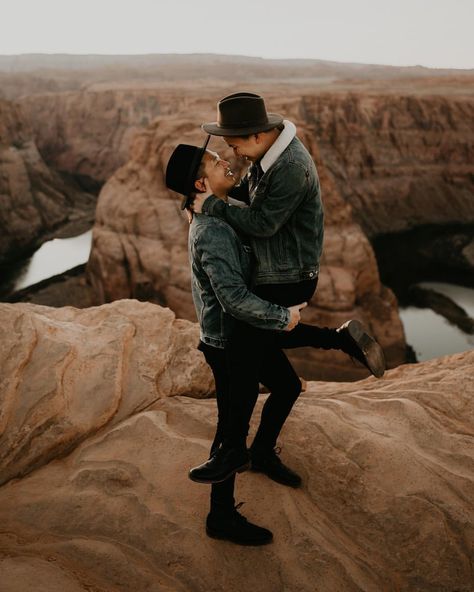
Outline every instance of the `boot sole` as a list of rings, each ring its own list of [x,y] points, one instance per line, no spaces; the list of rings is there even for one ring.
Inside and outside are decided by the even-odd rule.
[[[235,469],[230,472],[225,476],[218,479],[207,479],[197,478],[189,473],[188,474],[189,479],[195,482],[205,484],[211,484],[220,483],[226,480],[236,473],[242,473],[250,468],[250,462],[248,462],[243,465]]]
[[[368,335],[360,321],[354,320],[347,325],[347,330],[350,335],[363,352],[371,373],[378,378],[382,377],[385,371],[385,360],[382,348],[380,346],[373,338]]]
[[[244,541],[219,533],[210,529],[206,526],[206,533],[208,537],[219,540],[225,540],[233,543],[244,546],[262,546],[273,542],[273,535],[271,538],[262,540],[257,539]]]

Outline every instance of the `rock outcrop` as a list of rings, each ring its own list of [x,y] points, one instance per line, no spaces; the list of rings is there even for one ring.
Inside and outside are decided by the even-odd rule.
[[[211,374],[196,347],[199,337],[198,326],[183,320],[177,320],[171,311],[151,304],[131,301],[118,301],[108,306],[78,310],[71,307],[57,309],[27,304],[0,304],[1,325],[0,354],[1,365],[0,462],[0,484],[20,476],[58,456],[65,454],[83,440],[103,428],[146,408],[161,397],[182,394],[202,396],[211,391]]]
[[[302,100],[305,119],[314,131],[322,160],[331,172],[343,199],[351,205],[354,216],[374,245],[383,280],[401,296],[409,285],[429,278],[472,285],[474,276],[474,144],[472,134],[474,123],[474,101],[466,97],[400,95],[396,93],[385,95],[349,93],[345,95],[304,96]]]
[[[381,285],[373,250],[368,241],[390,232],[396,242],[399,232],[428,226],[434,227],[432,240],[399,237],[408,247],[395,247],[399,257],[394,257],[394,244],[376,249],[386,283],[396,287],[400,265],[408,283],[423,270],[443,270],[444,278],[460,281],[474,269],[472,231],[474,224],[472,124],[474,113],[468,93],[456,97],[424,96],[413,94],[353,92],[331,92],[311,93],[303,86],[279,92],[275,86],[265,93],[268,105],[296,122],[302,139],[310,148],[321,175],[327,222],[325,253],[317,297],[306,315],[312,322],[335,326],[354,315],[366,321],[383,345],[391,367],[404,360],[405,343],[394,296]],[[215,87],[199,93],[193,85],[179,90],[173,87],[145,88],[137,84],[128,88],[101,88],[23,98],[22,106],[32,123],[38,145],[46,160],[58,169],[102,181],[113,175],[103,189],[98,207],[93,249],[88,268],[89,277],[97,290],[100,301],[134,297],[168,305],[182,318],[195,319],[190,296],[186,244],[186,223],[163,183],[163,173],[171,150],[179,141],[202,142],[198,124],[215,116],[213,105],[229,88]],[[364,371],[350,364],[339,353],[292,353],[301,373],[313,378],[362,377]],[[448,225],[464,226],[443,238],[437,235]]]
[[[164,174],[169,157],[177,142],[196,144],[202,143],[202,134],[199,130],[199,123],[213,116],[208,106],[201,100],[188,109],[188,117],[173,115],[161,117],[145,131],[137,136],[131,149],[131,160],[114,174],[101,191],[96,214],[92,250],[87,269],[91,281],[101,301],[132,297],[156,302],[170,307],[180,317],[196,320],[190,289],[190,275],[187,248],[188,219],[179,211],[179,200],[165,187]],[[381,285],[374,255],[369,242],[353,218],[350,205],[343,200],[331,173],[324,164],[312,132],[299,117],[300,99],[292,98],[271,108],[285,113],[297,122],[300,135],[311,151],[317,163],[323,188],[326,217],[325,251],[317,295],[305,315],[306,320],[326,326],[338,326],[351,317],[359,317],[367,322],[383,346],[390,365],[397,365],[404,360],[404,335],[393,294]],[[300,373],[309,378],[351,379],[364,376],[366,371],[353,364],[340,352],[317,352],[313,351],[291,353]],[[217,139],[213,147],[222,151],[223,143]]]
[[[24,305],[0,305],[1,442],[3,484],[0,488],[0,587],[3,592],[145,591],[260,590],[264,592],[313,592],[317,590],[425,592],[473,590],[474,509],[471,501],[474,484],[474,351],[419,364],[397,367],[380,380],[371,378],[355,383],[310,383],[298,401],[282,433],[283,458],[303,476],[302,489],[290,490],[259,474],[245,473],[237,478],[236,500],[248,500],[242,511],[249,518],[274,530],[274,544],[256,550],[206,538],[204,527],[210,488],[187,480],[187,468],[206,457],[214,429],[216,401],[199,399],[209,390],[209,374],[194,347],[197,328],[152,304],[123,301],[84,311]]]
[[[71,179],[66,179],[47,166],[40,154],[33,139],[33,133],[18,105],[0,99],[0,263],[14,259],[40,245],[54,228],[66,222],[86,218],[92,223],[94,207],[96,200],[94,195],[81,191]]]
[[[407,95],[377,95],[349,93],[347,95],[323,94],[317,97],[305,96],[302,102],[306,121],[313,126],[323,161],[333,174],[343,198],[350,203],[357,219],[369,236],[405,231],[425,225],[474,224],[474,145],[472,134],[474,123],[474,102],[465,98],[439,97],[419,97]]]
[[[127,161],[130,142],[137,130],[142,130],[167,108],[161,104],[159,94],[155,91],[142,91],[124,90],[97,92],[76,92],[54,93],[23,98],[21,104],[31,124],[39,149],[47,162],[59,170],[88,177],[103,183],[114,173],[116,169]]]

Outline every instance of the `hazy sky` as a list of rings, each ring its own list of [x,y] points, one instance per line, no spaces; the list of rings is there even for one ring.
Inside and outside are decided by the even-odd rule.
[[[311,58],[350,62],[408,65],[419,64],[432,67],[474,68],[474,0],[251,0],[232,2],[206,0],[0,0],[0,54],[35,53],[92,53],[115,54],[164,53],[222,53],[277,58]]]

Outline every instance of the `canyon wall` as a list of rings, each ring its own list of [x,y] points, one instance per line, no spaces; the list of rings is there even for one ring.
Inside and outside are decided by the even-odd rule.
[[[423,97],[348,93],[344,95],[303,96],[301,105],[306,120],[314,131],[323,161],[334,176],[343,198],[351,204],[355,216],[369,236],[398,232],[429,224],[440,225],[474,223],[474,101],[445,97]]]
[[[295,88],[288,92],[273,88],[265,94],[269,109],[283,113],[297,124],[300,137],[310,149],[321,176],[326,215],[326,234],[323,267],[316,297],[305,314],[308,321],[335,327],[353,315],[366,321],[385,349],[390,367],[405,359],[405,342],[393,294],[381,285],[373,250],[368,240],[390,233],[396,243],[399,232],[431,226],[436,236],[447,225],[463,227],[445,241],[427,239],[424,249],[431,261],[436,252],[435,270],[439,261],[458,267],[464,275],[474,269],[474,246],[471,229],[474,222],[472,138],[473,106],[468,97],[448,97],[336,92],[309,93]],[[22,106],[31,121],[41,154],[58,169],[100,181],[107,180],[98,204],[92,254],[88,266],[88,276],[102,302],[129,296],[170,306],[182,318],[195,319],[190,294],[186,245],[187,223],[162,178],[171,151],[178,142],[201,143],[200,122],[215,119],[215,103],[229,88],[197,92],[195,88],[131,88],[101,89],[98,84],[96,89],[23,98]],[[314,378],[356,378],[364,375],[364,370],[348,362],[340,353],[292,352],[300,371]],[[408,268],[412,260],[423,261],[422,252],[414,249],[415,256],[394,257],[392,246],[386,259],[378,257],[384,268],[396,263],[395,275]],[[221,151],[225,144],[214,141],[214,149]]]
[[[84,217],[84,213],[89,216],[89,222],[92,222],[93,210],[96,200],[95,196],[80,190],[73,181],[60,175],[46,164],[38,150],[33,137],[33,133],[19,105],[9,102],[0,100],[0,262],[4,262],[17,258],[39,245],[55,227],[69,221]]]
[[[165,187],[164,174],[169,156],[178,142],[200,145],[205,137],[199,129],[199,123],[213,116],[211,110],[201,102],[189,108],[187,116],[173,114],[160,117],[145,131],[137,135],[131,149],[131,160],[110,178],[101,192],[96,213],[92,250],[88,266],[88,275],[100,299],[105,302],[118,298],[132,297],[149,300],[168,306],[183,318],[196,319],[190,291],[190,274],[187,250],[188,220],[179,208],[180,200]],[[353,219],[350,206],[342,199],[332,176],[321,160],[316,143],[303,121],[297,120],[299,103],[296,99],[288,99],[280,108],[298,122],[301,137],[310,148],[320,171],[326,214],[326,233],[323,263],[317,294],[305,314],[305,320],[327,326],[338,326],[354,315],[366,321],[383,346],[390,365],[395,366],[404,360],[404,337],[393,294],[381,285],[374,256],[368,240]],[[366,370],[355,365],[341,352],[312,351],[291,352],[299,370],[305,377],[322,378],[335,377],[352,379],[365,375]],[[222,141],[216,140],[214,148],[222,150]]]

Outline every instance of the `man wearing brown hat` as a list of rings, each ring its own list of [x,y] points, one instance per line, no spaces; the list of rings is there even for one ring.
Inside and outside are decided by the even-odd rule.
[[[236,231],[248,236],[256,259],[253,292],[262,299],[284,306],[289,306],[310,300],[316,290],[323,239],[323,212],[318,175],[312,157],[296,135],[296,127],[280,115],[267,112],[262,97],[252,93],[235,93],[218,102],[218,121],[202,125],[207,133],[222,137],[236,155],[249,161],[251,165],[237,190],[228,192],[230,196],[243,200],[248,207],[235,207],[214,196],[206,183],[206,191],[197,196],[192,207],[195,212],[220,218],[232,226]],[[228,346],[234,359],[230,398],[231,415],[239,416],[242,398],[256,399],[261,352],[272,345],[274,333],[260,330],[238,322]],[[368,335],[359,321],[351,320],[338,329],[322,328],[300,324],[289,334],[297,343],[306,342],[323,349],[339,349],[360,361],[377,377],[382,376],[386,367],[381,347]],[[276,438],[295,400],[291,400],[284,413],[265,404],[260,426],[250,450],[253,469],[264,473],[274,480],[294,486],[299,483],[299,477],[280,461],[275,450]],[[233,443],[240,448],[244,445],[248,421],[231,422],[235,428]],[[232,467],[215,467],[217,474]],[[207,470],[206,477],[212,483],[212,477]],[[199,466],[195,474],[199,477]]]

